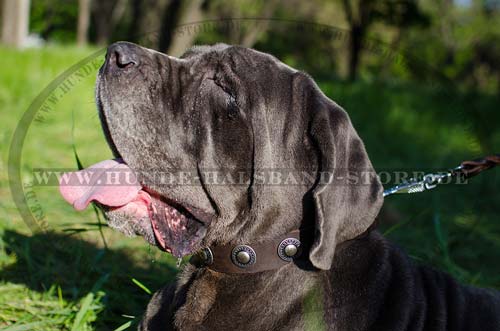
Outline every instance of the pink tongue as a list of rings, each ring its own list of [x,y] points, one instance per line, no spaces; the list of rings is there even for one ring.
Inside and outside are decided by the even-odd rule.
[[[115,207],[123,206],[137,198],[141,187],[137,180],[136,176],[130,168],[120,160],[107,160],[98,163],[84,170],[73,172],[63,174],[59,182],[59,190],[64,199],[69,203],[77,210],[84,210],[91,201],[97,201],[106,206]]]

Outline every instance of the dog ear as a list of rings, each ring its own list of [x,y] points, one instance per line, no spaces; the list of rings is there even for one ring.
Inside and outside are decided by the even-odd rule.
[[[352,125],[348,114],[339,106],[324,95],[311,78],[307,77],[306,90],[306,104],[309,120],[308,134],[318,152],[318,176],[312,191],[313,206],[315,214],[315,236],[309,254],[310,260],[315,267],[325,270],[330,269],[334,256],[336,246],[344,241],[352,239],[365,232],[374,221],[383,202],[383,188],[378,178],[369,159],[363,143]]]

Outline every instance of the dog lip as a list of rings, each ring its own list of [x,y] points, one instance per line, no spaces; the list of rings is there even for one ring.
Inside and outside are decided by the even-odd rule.
[[[157,245],[161,249],[172,254],[176,257],[181,257],[185,255],[190,254],[197,249],[197,245],[202,239],[206,232],[206,223],[195,216],[184,206],[170,200],[150,189],[143,187],[143,191],[150,197],[150,202],[148,206],[149,217],[151,225]]]
[[[207,212],[199,208],[193,206],[187,203],[181,202],[174,200],[163,194],[149,187],[144,183],[138,180],[138,183],[141,187],[141,191],[145,193],[149,198],[149,202],[147,207],[149,214],[149,221],[150,221],[157,247],[164,251],[178,257],[193,253],[190,249],[180,248],[172,242],[170,247],[164,238],[165,227],[160,224],[161,220],[158,217],[157,210],[154,210],[155,202],[161,203],[163,208],[167,208],[175,210],[178,213],[184,215],[188,222],[194,222],[206,229],[211,222],[214,216]],[[128,166],[127,162],[122,157],[116,160]],[[194,243],[199,242],[202,238],[197,239],[193,237]],[[184,239],[188,242],[192,240],[189,238]],[[169,229],[169,231],[175,232],[175,229]]]
[[[104,83],[103,73],[100,72],[97,79],[98,83],[96,85],[96,101],[99,115],[100,115],[104,133],[107,142],[116,160],[127,165],[129,164],[119,152],[117,147],[111,136],[104,111],[104,107],[103,98],[105,98],[103,88],[102,86]],[[158,195],[165,199],[167,202],[175,208],[181,207],[191,215],[196,220],[205,225],[209,225],[215,216],[201,209],[182,202],[173,201],[166,196],[159,193],[151,189],[146,185],[139,181],[139,183],[142,187],[144,191]]]
[[[145,209],[149,219],[157,247],[164,251],[168,252],[177,257],[192,253],[192,249],[197,249],[197,246],[206,234],[207,225],[211,223],[213,216],[209,213],[186,203],[177,201],[164,194],[150,188],[147,184],[136,178],[137,182],[143,195],[149,196],[143,202],[141,209]],[[107,71],[101,70],[97,80],[96,89],[96,100],[98,111],[106,140],[108,145],[117,161],[124,164],[128,167],[127,156],[124,157],[119,151],[119,147],[115,142],[110,131],[107,115],[110,109],[109,98],[106,87],[107,83],[106,77]],[[152,209],[156,206],[156,210]]]
[[[192,206],[187,203],[180,202],[169,199],[169,197],[150,188],[146,184],[139,180],[138,183],[141,187],[141,190],[150,196],[151,200],[147,208],[149,212],[149,218],[156,242],[157,246],[161,249],[165,251],[173,254],[174,248],[168,247],[168,246],[162,236],[162,231],[158,223],[156,223],[156,215],[150,210],[153,205],[152,199],[159,199],[172,208],[182,213],[189,218],[189,221],[198,223],[200,225],[205,228],[210,224],[213,218],[213,215],[196,207]],[[105,113],[106,101],[104,73],[99,73],[96,91],[96,96],[97,106],[105,137],[109,147],[117,161],[128,166],[127,160],[118,152],[118,147],[113,140],[107,121]]]
[[[209,225],[214,217],[211,214],[199,208],[192,206],[187,203],[175,201],[164,195],[150,188],[142,183],[139,183],[142,185],[142,189],[146,192],[152,196],[157,196],[161,198],[165,203],[190,217],[192,219],[204,225]]]

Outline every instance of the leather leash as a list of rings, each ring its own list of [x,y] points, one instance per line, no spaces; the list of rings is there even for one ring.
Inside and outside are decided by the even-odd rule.
[[[477,175],[481,172],[492,168],[500,164],[500,154],[495,155],[487,156],[486,157],[477,159],[470,161],[465,161],[461,163],[461,167],[458,171],[466,178],[470,178]]]

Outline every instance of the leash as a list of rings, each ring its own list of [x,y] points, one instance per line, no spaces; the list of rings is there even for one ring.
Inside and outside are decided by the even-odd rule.
[[[468,179],[477,175],[481,172],[492,168],[500,164],[500,154],[497,154],[473,160],[462,162],[458,167],[442,172],[425,174],[421,179],[413,178],[398,185],[385,190],[384,189],[383,196],[385,197],[393,194],[408,193],[417,193],[433,189],[439,185],[448,182],[454,178],[458,178],[462,180]]]

